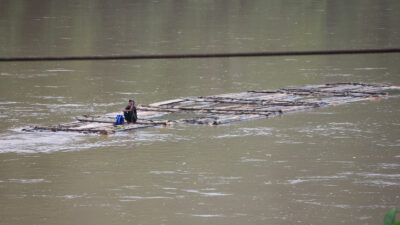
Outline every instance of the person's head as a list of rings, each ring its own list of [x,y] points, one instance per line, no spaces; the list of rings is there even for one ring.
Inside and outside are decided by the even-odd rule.
[[[134,99],[130,99],[129,102],[130,105],[134,105],[135,103]]]

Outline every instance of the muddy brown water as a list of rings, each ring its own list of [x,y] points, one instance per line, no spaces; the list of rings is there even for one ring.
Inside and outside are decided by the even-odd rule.
[[[248,121],[221,126],[180,126],[145,129],[108,136],[65,133],[23,133],[20,129],[33,124],[50,124],[74,121],[72,117],[84,114],[113,112],[122,109],[133,96],[138,103],[147,104],[168,99],[323,83],[352,81],[400,84],[400,54],[373,54],[367,55],[216,59],[88,61],[0,63],[0,224],[353,224],[380,224],[388,209],[400,205],[400,103],[398,97],[381,100],[355,103],[291,114],[269,119]],[[272,50],[302,50],[394,47],[400,46],[400,5],[398,1],[254,1],[85,1],[43,1],[40,6],[31,1],[0,1],[0,56],[49,55],[78,55],[132,53],[230,52]]]

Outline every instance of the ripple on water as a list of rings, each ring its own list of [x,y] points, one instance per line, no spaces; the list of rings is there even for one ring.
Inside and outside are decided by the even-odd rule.
[[[50,183],[50,181],[45,179],[8,179],[8,182],[15,183],[27,184],[36,183],[41,183],[45,182],[46,183]]]
[[[385,70],[388,68],[382,67],[363,67],[361,68],[354,68],[354,70],[361,70],[365,71],[376,70]]]
[[[76,195],[70,194],[72,195],[68,195],[56,196],[58,198],[68,199],[72,199],[81,198],[87,196],[87,194],[81,195]]]
[[[184,190],[185,192],[198,194],[203,196],[210,197],[211,197],[228,196],[233,195],[228,193],[214,192],[206,192],[199,190],[191,189],[187,189],[189,190]]]
[[[20,102],[8,101],[0,101],[0,105],[8,105],[17,104]]]
[[[343,173],[338,173],[338,176],[346,176],[349,180],[351,179],[353,184],[359,184],[367,186],[385,187],[390,186],[399,186],[400,184],[398,181],[400,177],[400,174],[375,173],[361,172],[356,173],[352,172],[341,172]]]
[[[127,195],[123,196],[120,196],[119,199],[120,202],[125,202],[141,200],[149,200],[166,199],[173,199],[172,197],[164,196],[134,196]]]
[[[271,136],[273,132],[273,128],[265,127],[258,127],[256,128],[240,128],[232,130],[232,133],[220,135],[218,136],[213,137],[217,139],[228,138],[240,137],[251,136]]]
[[[348,177],[344,175],[334,175],[332,176],[311,176],[297,177],[297,179],[289,180],[288,179],[287,183],[292,185],[295,184],[307,182],[313,182],[328,181],[336,179],[345,179]]]
[[[387,181],[383,180],[379,180],[373,179],[375,180],[357,180],[353,182],[356,184],[363,184],[367,186],[376,186],[380,187],[393,186],[399,186],[400,184],[400,182]]]
[[[7,153],[11,152],[18,153],[46,153],[50,152],[67,150],[74,142],[77,142],[82,138],[77,135],[62,134],[50,133],[44,133],[19,133],[12,135],[1,135],[0,148],[0,153]]]
[[[245,157],[241,157],[241,158],[240,162],[244,163],[251,162],[265,162],[268,161],[264,159],[250,158]]]
[[[400,166],[400,164],[396,163],[379,163],[378,166],[379,168],[386,169],[398,169]]]
[[[233,182],[242,182],[240,181],[244,178],[242,177],[236,177],[232,176],[228,177],[222,176],[211,176],[207,174],[200,174],[198,180],[203,182],[206,184],[214,186],[219,185],[225,185],[230,184]]]
[[[350,138],[356,136],[366,136],[366,134],[370,134],[374,133],[370,130],[360,129],[357,124],[348,122],[340,123],[334,122],[330,122],[332,123],[323,124],[319,124],[315,126],[305,127],[306,128],[295,129],[299,131],[297,132],[304,133],[307,137],[311,137],[322,136],[331,137],[337,139],[345,139]]]
[[[308,204],[321,206],[328,207],[332,207],[346,209],[352,208],[351,205],[345,204],[328,203],[319,202],[314,199],[310,199],[306,200],[296,200],[296,202]]]
[[[375,177],[381,178],[396,179],[400,179],[400,174],[390,174],[374,173],[356,173],[356,175],[369,178],[377,178]]]
[[[328,77],[346,77],[353,76],[353,74],[348,74],[350,73],[345,74],[341,73],[326,73],[328,74],[324,74],[323,76]]]
[[[163,134],[156,131],[153,132],[149,131],[122,132],[117,134],[105,137],[97,134],[86,134],[62,132],[21,132],[22,128],[15,128],[11,134],[0,134],[0,153],[20,153],[24,154],[35,153],[48,153],[60,151],[64,151],[64,152],[85,150],[93,148],[116,147],[126,146],[127,144],[144,145],[156,142],[175,141],[182,139],[180,136],[171,134]]]
[[[75,70],[68,69],[62,68],[54,68],[56,69],[51,69],[45,70],[48,72],[74,72]]]
[[[176,174],[176,172],[174,171],[151,171],[148,173],[153,174],[159,174],[157,175],[164,174]]]
[[[196,217],[210,218],[217,217],[225,217],[224,215],[220,214],[191,214],[191,216]]]

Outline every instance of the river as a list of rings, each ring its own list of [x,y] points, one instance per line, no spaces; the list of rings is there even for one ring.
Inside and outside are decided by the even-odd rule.
[[[291,114],[269,119],[248,121],[220,126],[177,126],[143,129],[108,136],[50,132],[24,133],[20,129],[35,124],[54,124],[74,121],[74,116],[120,111],[133,96],[139,105],[182,97],[198,96],[332,82],[363,82],[400,84],[400,54],[389,54],[201,59],[29,62],[0,62],[0,224],[299,224],[382,224],[384,214],[392,207],[400,207],[400,101],[397,97],[375,101],[367,101]],[[0,56],[43,56],[231,52],[380,48],[400,47],[400,0],[311,1],[274,0],[232,1],[191,0],[179,1],[60,1],[13,1],[1,0],[0,5]]]

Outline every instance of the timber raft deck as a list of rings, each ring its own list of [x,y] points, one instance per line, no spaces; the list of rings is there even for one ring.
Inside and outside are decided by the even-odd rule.
[[[245,92],[225,94],[204,97],[184,98],[176,99],[144,105],[137,106],[138,118],[137,124],[114,125],[115,118],[120,112],[98,115],[85,115],[76,117],[77,121],[63,124],[46,126],[31,126],[23,131],[66,131],[86,133],[90,133],[111,134],[117,132],[159,126],[167,126],[175,124],[197,124],[218,125],[247,120],[266,118],[288,113],[347,103],[374,99],[388,97],[389,93],[384,91],[395,90],[399,90],[400,87],[383,84],[351,83],[330,83],[319,85],[312,85],[300,87],[285,88],[273,90],[249,91]],[[180,119],[169,120],[161,118],[173,115]]]

